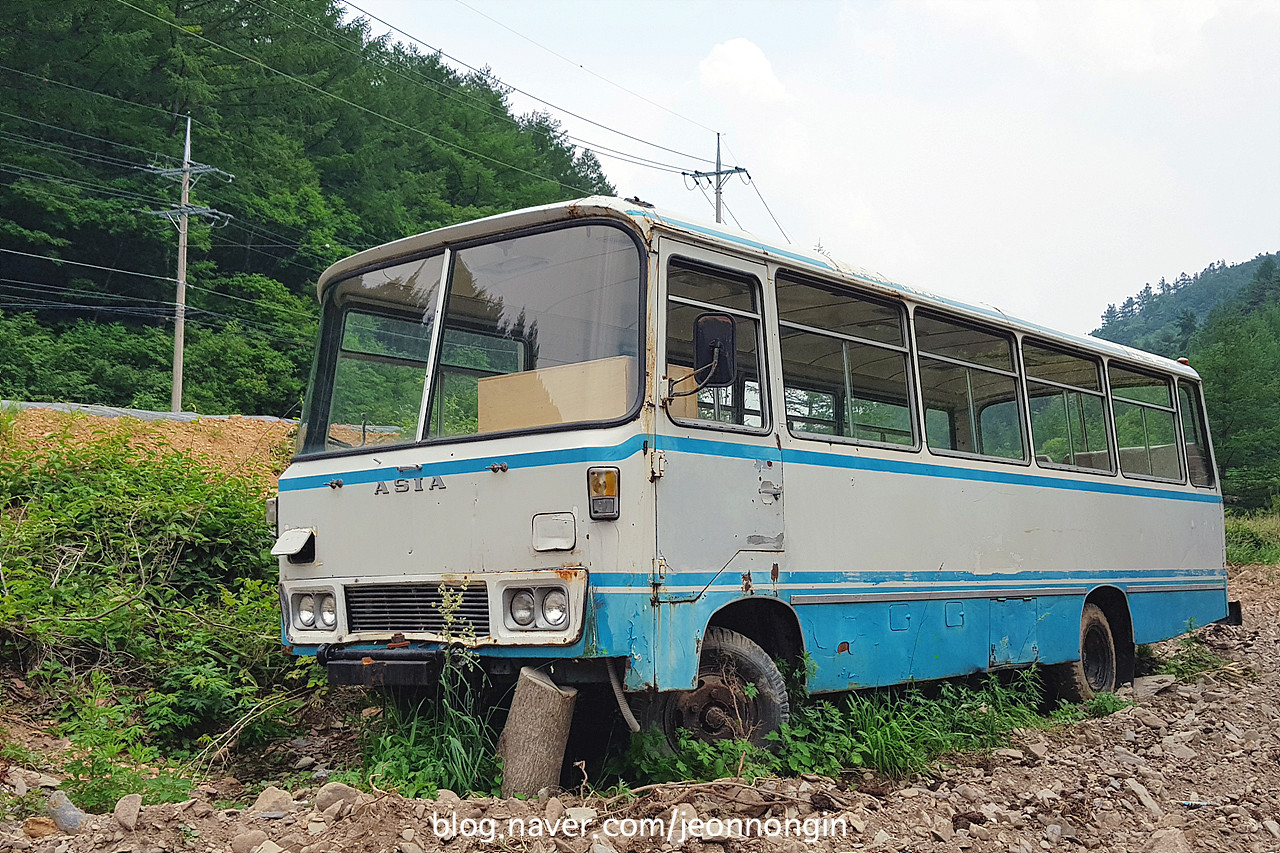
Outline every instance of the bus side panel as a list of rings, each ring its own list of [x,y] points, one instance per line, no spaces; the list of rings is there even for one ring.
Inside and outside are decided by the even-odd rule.
[[[1129,604],[1134,624],[1135,642],[1139,644],[1151,643],[1177,636],[1197,627],[1203,626],[1227,616],[1227,604],[1226,597],[1221,589],[1166,592],[1129,592]]]

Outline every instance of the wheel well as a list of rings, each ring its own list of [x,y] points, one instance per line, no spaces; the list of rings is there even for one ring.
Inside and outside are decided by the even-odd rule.
[[[1125,593],[1114,587],[1104,586],[1093,589],[1086,598],[1085,604],[1094,604],[1102,610],[1110,626],[1115,644],[1118,684],[1131,683],[1134,679],[1136,659],[1136,652],[1132,620]]]
[[[787,605],[772,599],[752,597],[732,602],[714,613],[708,623],[708,627],[722,627],[739,633],[754,641],[773,659],[786,661],[794,666],[800,662],[804,651],[803,641],[798,619],[793,611]]]

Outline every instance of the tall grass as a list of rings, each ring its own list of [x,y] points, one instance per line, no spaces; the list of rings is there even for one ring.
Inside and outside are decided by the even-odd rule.
[[[1265,564],[1270,565],[1280,565],[1280,505],[1269,513],[1241,516],[1228,516],[1226,524],[1227,560],[1237,565]]]

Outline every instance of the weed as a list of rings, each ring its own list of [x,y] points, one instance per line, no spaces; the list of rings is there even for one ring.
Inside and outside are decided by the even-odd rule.
[[[1119,697],[1112,693],[1105,692],[1096,694],[1081,706],[1089,718],[1100,718],[1109,716],[1133,705],[1132,701]]]
[[[1280,510],[1268,513],[1240,516],[1228,516],[1226,520],[1227,561],[1237,565],[1263,564],[1270,565],[1280,564]]]
[[[1173,653],[1163,660],[1156,669],[1157,673],[1174,675],[1179,681],[1193,681],[1203,674],[1219,671],[1231,663],[1210,650],[1202,638],[1194,634],[1188,634],[1179,640]]]
[[[29,817],[36,816],[43,813],[46,801],[44,792],[40,789],[30,790],[20,798],[10,793],[0,793],[0,820],[9,821],[22,821]]]
[[[778,761],[770,752],[745,740],[728,739],[710,742],[703,741],[683,729],[678,734],[674,750],[663,734],[654,729],[647,729],[634,735],[628,750],[614,770],[620,771],[625,778],[646,784],[676,781],[708,781],[724,778],[739,778],[750,782],[759,777],[777,774],[779,768]]]

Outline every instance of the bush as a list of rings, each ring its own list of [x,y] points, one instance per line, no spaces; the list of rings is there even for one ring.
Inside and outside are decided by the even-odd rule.
[[[1227,561],[1237,565],[1266,564],[1273,565],[1280,564],[1280,509],[1269,514],[1259,514],[1247,516],[1228,516],[1226,520]]]
[[[68,700],[75,694],[106,690],[123,722],[141,727],[145,741],[181,748],[245,715],[268,691],[307,676],[281,649],[274,565],[267,552],[272,538],[255,484],[172,450],[134,447],[118,435],[101,437],[77,448],[55,437],[43,447],[0,446],[0,653],[27,671],[33,684],[43,689],[68,727],[84,735],[83,706]],[[273,733],[288,703],[239,732],[240,743],[252,743]]]

